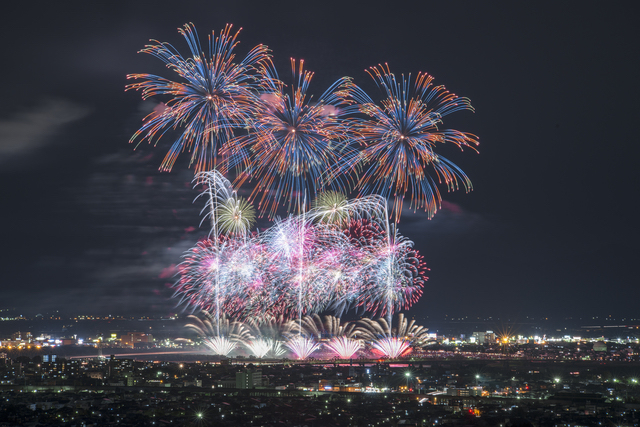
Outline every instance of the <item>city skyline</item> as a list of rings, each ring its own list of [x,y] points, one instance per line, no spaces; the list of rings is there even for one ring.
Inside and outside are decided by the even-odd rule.
[[[199,7],[187,5],[179,10],[66,6],[37,10],[26,23],[16,21],[8,26],[9,54],[15,60],[2,71],[6,101],[0,109],[0,178],[5,191],[2,298],[11,306],[44,310],[83,306],[99,312],[167,314],[181,310],[171,298],[174,269],[183,252],[209,233],[207,227],[199,227],[201,203],[191,204],[198,192],[190,187],[194,171],[179,161],[171,173],[157,172],[169,142],[155,148],[144,143],[135,152],[128,142],[149,106],[124,88],[127,73],[167,71],[146,55],[135,54],[152,38],[185,47],[175,28],[194,21],[202,38],[230,23],[243,28],[239,50],[242,55],[259,42],[269,46],[283,75],[288,57],[300,58],[315,75],[311,91],[319,96],[333,80],[346,75],[366,86],[365,68],[387,61],[397,74],[427,72],[453,92],[470,98],[477,112],[458,113],[447,120],[447,127],[463,129],[480,136],[479,154],[445,149],[445,155],[466,171],[474,186],[474,192],[443,193],[443,207],[431,221],[424,212],[403,212],[399,231],[415,242],[430,269],[422,298],[407,313],[416,317],[467,314],[481,316],[608,315],[633,317],[639,291],[633,284],[633,261],[637,256],[632,218],[635,147],[627,127],[639,109],[633,103],[639,86],[631,77],[639,59],[627,55],[638,39],[628,13],[590,3],[574,8],[565,4],[552,11],[542,6],[429,5],[411,14],[342,8],[339,15],[351,25],[336,24],[328,4],[281,12],[247,4]],[[323,28],[308,28],[302,19],[292,19],[295,13],[326,18]],[[421,17],[431,12],[435,19],[423,28]],[[262,229],[270,224],[263,219],[257,226]]]

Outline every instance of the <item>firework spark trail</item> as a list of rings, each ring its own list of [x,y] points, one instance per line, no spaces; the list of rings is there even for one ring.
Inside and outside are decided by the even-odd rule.
[[[170,172],[180,152],[191,151],[190,165],[195,164],[196,171],[206,171],[216,165],[219,152],[234,135],[234,129],[246,127],[254,119],[258,93],[257,72],[270,62],[269,49],[263,45],[256,46],[241,61],[236,61],[234,50],[240,42],[237,40],[240,30],[232,34],[232,25],[227,25],[217,36],[213,32],[209,38],[208,53],[203,52],[194,24],[187,24],[178,30],[187,42],[191,56],[185,58],[171,44],[155,40],[139,52],[150,54],[165,63],[168,68],[176,72],[179,79],[173,80],[150,74],[129,74],[127,79],[142,79],[142,81],[128,85],[125,90],[141,90],[143,99],[166,95],[171,96],[162,112],[153,112],[144,119],[142,127],[132,136],[130,142],[146,140],[154,144],[169,131],[182,128],[182,132],[174,142],[162,163],[161,170]]]
[[[362,149],[354,158],[343,157],[341,169],[344,173],[358,164],[363,165],[365,170],[358,178],[357,189],[362,194],[377,193],[384,197],[393,199],[392,212],[395,222],[399,221],[405,196],[410,197],[410,205],[417,209],[425,209],[431,218],[440,207],[441,196],[436,184],[444,183],[448,191],[457,190],[461,184],[466,191],[472,190],[471,181],[460,168],[434,151],[438,143],[452,143],[461,148],[468,147],[474,149],[479,143],[476,135],[455,130],[438,130],[443,117],[459,110],[473,110],[469,100],[447,91],[444,86],[433,86],[433,77],[424,73],[418,73],[412,90],[411,75],[397,79],[387,66],[380,65],[366,70],[385,95],[385,99],[378,105],[363,91],[358,88],[351,91],[353,97],[360,106],[360,111],[368,117],[355,123],[355,130],[360,136]],[[435,178],[429,174],[429,170],[435,171]]]
[[[326,253],[332,249],[339,250],[341,236],[332,229],[318,224],[314,225],[302,215],[277,220],[275,224],[261,235],[267,251],[270,253],[273,261],[271,271],[275,281],[274,285],[280,290],[280,294],[287,300],[292,302],[297,298],[297,304],[290,304],[289,313],[300,317],[305,313],[323,311],[329,301],[331,290],[327,283],[331,276],[327,266],[328,258]],[[342,243],[347,241],[342,237]]]

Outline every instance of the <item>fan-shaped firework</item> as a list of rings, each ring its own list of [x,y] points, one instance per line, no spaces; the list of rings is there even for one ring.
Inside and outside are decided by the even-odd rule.
[[[415,324],[415,320],[408,321],[401,312],[398,317],[397,327],[392,328],[385,318],[374,320],[367,318],[363,318],[358,321],[359,325],[354,331],[354,335],[371,343],[372,347],[386,357],[393,358],[397,358],[407,354],[411,346],[423,346],[427,338],[427,329]]]
[[[411,351],[410,342],[401,338],[395,337],[384,337],[376,339],[372,343],[372,347],[377,351],[384,357],[394,359],[399,358],[405,355]]]
[[[352,338],[356,324],[349,322],[342,324],[340,317],[329,316],[325,316],[323,322],[318,314],[303,317],[301,325],[299,325],[295,322],[290,322],[292,334],[297,333],[302,336],[318,340],[323,339],[329,339],[329,342],[324,345],[339,358],[346,359],[350,358],[361,348],[362,342]]]
[[[341,336],[332,338],[325,346],[329,349],[335,354],[335,356],[341,359],[349,359],[353,358],[356,353],[360,350],[362,346],[362,342],[358,340],[344,336]]]
[[[238,341],[232,341],[229,337],[223,336],[208,336],[203,338],[205,345],[216,355],[226,356],[225,357],[229,356],[232,351],[236,349]]]
[[[311,338],[304,337],[304,336],[299,335],[297,336],[293,336],[285,342],[285,346],[289,348],[296,358],[302,360],[306,359],[315,351],[320,347],[320,344],[316,342]]]
[[[398,325],[395,329],[396,336],[411,340],[411,345],[414,347],[424,347],[428,341],[428,328],[416,324],[414,320],[408,320],[401,312],[398,317]]]
[[[432,86],[433,78],[426,73],[419,73],[411,90],[411,76],[398,80],[387,66],[371,67],[368,72],[386,96],[379,107],[363,90],[353,91],[353,96],[360,105],[360,111],[368,117],[358,123],[357,128],[363,148],[356,161],[365,165],[365,173],[360,176],[357,184],[360,194],[378,193],[384,197],[394,199],[392,213],[399,221],[405,196],[410,196],[410,205],[427,211],[432,217],[439,207],[442,198],[436,185],[443,182],[449,191],[457,189],[461,183],[467,192],[472,189],[471,182],[460,168],[435,152],[436,143],[452,143],[461,148],[478,146],[478,139],[475,135],[454,130],[438,130],[443,117],[459,110],[473,110],[468,99],[449,92],[442,86]],[[352,168],[353,160],[345,162],[343,168]],[[429,175],[429,169],[435,171],[435,178]]]
[[[248,320],[245,325],[253,337],[244,343],[256,357],[269,357],[276,358],[281,356],[286,352],[283,343],[290,331],[288,326],[289,322],[286,322],[283,316],[275,317],[271,316],[265,317],[254,317]]]
[[[125,90],[141,90],[143,99],[158,95],[171,96],[162,109],[158,109],[145,118],[142,127],[130,139],[156,143],[165,133],[179,127],[183,128],[162,163],[161,170],[171,170],[180,152],[187,151],[191,153],[190,165],[194,163],[197,171],[205,171],[215,165],[218,152],[233,136],[233,129],[246,126],[253,120],[257,85],[255,77],[256,68],[261,68],[269,62],[268,47],[261,45],[254,47],[243,60],[236,62],[234,51],[239,42],[237,38],[240,31],[233,33],[231,25],[227,25],[216,37],[215,32],[210,36],[208,53],[203,52],[194,25],[188,24],[178,31],[186,39],[191,56],[185,58],[170,44],[154,40],[139,52],[151,54],[165,63],[168,68],[176,72],[180,78],[176,81],[149,74],[129,74],[128,79],[143,79],[139,82],[128,85]]]
[[[265,357],[272,348],[272,341],[268,339],[262,338],[255,338],[243,343],[251,353],[254,357],[261,358]]]
[[[242,342],[250,337],[248,331],[241,322],[231,322],[226,318],[217,319],[207,312],[203,312],[204,319],[191,315],[189,317],[194,323],[187,324],[186,327],[193,330],[202,338],[205,345],[215,354],[224,356],[228,356],[236,347],[238,342]]]
[[[346,337],[352,337],[356,324],[351,322],[342,323],[339,317],[328,315],[324,317],[324,322],[318,314],[315,314],[311,316],[305,316],[302,320],[301,328],[300,330],[298,324],[291,324],[290,329],[293,333],[298,333],[308,337],[314,337],[318,339],[337,337],[345,336]]]
[[[352,157],[355,153],[350,146],[352,133],[343,116],[350,112],[350,103],[347,99],[353,83],[347,78],[339,79],[312,104],[308,92],[313,73],[303,69],[303,60],[297,64],[292,58],[293,85],[289,94],[273,67],[264,67],[262,102],[258,103],[255,127],[247,134],[236,138],[228,150],[251,151],[251,158],[246,172],[240,175],[238,183],[255,178],[256,187],[251,197],[259,200],[258,209],[273,217],[279,204],[284,203],[289,211],[303,211],[311,198],[320,189],[330,186],[341,190],[344,186],[334,168],[342,156]],[[237,158],[229,151],[228,157],[236,160],[234,166],[245,160],[243,156]]]

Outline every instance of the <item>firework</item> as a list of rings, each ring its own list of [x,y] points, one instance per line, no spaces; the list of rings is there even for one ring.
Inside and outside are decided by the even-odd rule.
[[[344,116],[353,111],[352,102],[347,100],[353,85],[349,78],[341,78],[333,84],[312,104],[308,90],[314,73],[304,70],[304,61],[297,62],[291,59],[293,82],[290,93],[279,78],[275,69],[271,66],[263,67],[262,85],[263,97],[256,107],[257,111],[254,127],[245,135],[239,136],[229,145],[229,149],[252,153],[250,161],[238,179],[240,184],[248,180],[255,180],[256,187],[251,196],[259,201],[258,210],[273,217],[280,202],[286,205],[289,212],[306,210],[308,201],[321,189],[329,186],[339,190],[344,189],[344,184],[334,169],[342,156],[352,157],[356,153],[351,146],[353,133]],[[232,166],[245,160],[241,155]]]
[[[408,354],[411,350],[410,346],[410,342],[401,338],[393,337],[383,337],[376,340],[372,342],[372,347],[377,351],[384,357],[394,359],[399,358]]]
[[[367,268],[366,282],[363,286],[358,297],[358,305],[363,305],[366,311],[390,317],[395,311],[409,308],[422,294],[426,267],[421,256],[413,247],[413,242],[401,235],[394,227],[384,240],[374,240],[374,244],[366,248],[370,251],[371,258],[368,263]]]
[[[301,325],[299,325],[295,322],[291,322],[291,334],[297,333],[302,336],[319,340],[322,339],[329,339],[329,342],[324,345],[339,358],[346,359],[352,358],[355,353],[361,348],[363,342],[352,338],[356,324],[348,322],[343,324],[339,317],[331,316],[325,316],[323,321],[318,314],[303,317]]]
[[[285,346],[289,348],[296,358],[302,360],[307,359],[315,351],[320,348],[320,344],[316,342],[311,338],[304,337],[304,336],[299,335],[297,336],[293,336],[285,342]]]
[[[204,337],[203,339],[205,344],[215,355],[219,355],[227,357],[237,346],[237,342],[232,340],[227,337],[223,336],[216,336],[212,337]]]
[[[313,73],[304,69],[304,61],[291,60],[292,84],[286,85],[278,76],[266,46],[257,45],[242,59],[236,59],[239,32],[228,25],[217,35],[212,33],[205,53],[192,23],[178,30],[188,44],[190,55],[184,58],[171,44],[154,41],[140,51],[161,59],[179,77],[174,80],[148,74],[127,75],[138,82],[127,85],[126,90],[140,90],[144,100],[156,96],[164,98],[129,141],[156,143],[165,135],[175,139],[159,169],[170,171],[181,152],[190,151],[190,164],[196,168],[195,185],[205,187],[198,197],[206,199],[201,225],[208,219],[211,225],[208,237],[184,253],[174,290],[181,304],[193,310],[204,310],[206,318],[189,325],[216,354],[230,354],[240,341],[255,357],[281,356],[287,347],[299,358],[306,358],[319,347],[318,340],[328,340],[327,347],[342,359],[355,355],[362,343],[354,338],[360,333],[375,349],[388,357],[401,357],[412,347],[424,345],[427,331],[400,315],[397,327],[392,329],[393,313],[410,307],[422,294],[427,269],[413,242],[400,234],[397,225],[407,196],[410,208],[425,209],[431,218],[442,203],[438,184],[450,190],[473,188],[463,170],[435,152],[439,142],[475,149],[479,139],[471,133],[439,129],[444,116],[460,110],[473,110],[469,101],[433,84],[433,77],[423,73],[397,79],[386,65],[367,70],[385,96],[378,105],[346,76],[336,81],[316,100],[308,93]],[[376,321],[364,318],[357,329],[353,323],[341,324],[339,317],[327,316],[323,322],[317,313],[333,310],[338,316],[352,308],[387,317]],[[224,175],[235,172],[235,184],[254,183],[249,200],[242,199]],[[258,215],[267,215],[275,223],[267,230],[251,232]],[[286,207],[288,215],[283,218],[274,217],[279,207]],[[353,200],[345,195],[355,190],[359,195]],[[227,315],[247,323],[229,322]],[[278,332],[285,321],[297,317]]]
[[[358,340],[344,336],[339,336],[331,339],[325,346],[332,351],[338,358],[343,359],[349,359],[353,358],[355,354],[359,351],[362,346],[362,342]]]
[[[255,211],[252,205],[246,200],[237,196],[227,200],[224,204],[220,206],[219,218],[220,232],[228,234],[236,234],[245,235],[247,232],[255,222]]]
[[[332,224],[338,227],[343,227],[347,225],[352,221],[360,219],[380,218],[384,216],[386,203],[383,198],[377,195],[373,195],[365,196],[354,199],[349,199],[342,193],[335,191],[327,191],[319,194],[315,201],[315,208],[308,214],[316,221]]]
[[[256,357],[269,357],[276,358],[282,356],[286,351],[283,346],[283,342],[289,334],[289,327],[283,316],[276,317],[272,316],[264,317],[253,317],[244,324],[249,330],[253,338],[244,343]]]
[[[152,55],[164,62],[168,68],[176,72],[179,79],[173,80],[150,74],[129,74],[127,79],[141,79],[142,81],[127,86],[126,90],[141,90],[143,99],[166,95],[170,98],[160,111],[155,111],[145,118],[142,126],[132,137],[130,142],[146,140],[155,144],[165,133],[181,127],[181,133],[173,143],[160,168],[165,171],[171,170],[179,154],[184,151],[191,152],[190,165],[194,164],[197,171],[207,171],[215,164],[220,149],[234,136],[234,129],[247,126],[253,120],[257,94],[256,71],[270,61],[268,48],[263,45],[256,46],[241,61],[236,61],[234,50],[239,43],[237,39],[240,31],[233,33],[231,25],[227,25],[217,36],[213,32],[209,38],[208,54],[203,51],[195,28],[192,24],[188,24],[178,30],[187,42],[191,55],[185,59],[171,44],[152,40],[153,44],[145,46],[140,52]]]
[[[427,340],[428,329],[416,324],[414,320],[408,321],[403,313],[399,313],[397,322],[398,326],[392,328],[385,318],[381,318],[374,320],[367,318],[363,318],[358,321],[359,325],[353,333],[357,336],[368,340],[372,340],[378,336],[390,336],[399,337],[416,342],[422,343]]]
[[[330,315],[324,316],[324,322],[318,314],[315,314],[311,316],[306,316],[302,319],[301,330],[298,324],[291,324],[290,329],[291,333],[298,333],[308,337],[314,337],[318,339],[337,337],[345,336],[346,337],[351,337],[355,328],[355,324],[350,322],[342,323],[340,317],[332,316]]]
[[[244,344],[254,357],[261,358],[265,357],[271,349],[272,343],[269,339],[259,338],[257,339],[253,339],[246,342]]]
[[[364,164],[365,172],[358,178],[357,187],[361,194],[376,193],[393,200],[392,213],[397,222],[400,217],[405,196],[410,197],[410,207],[426,210],[430,217],[434,215],[441,203],[441,196],[436,184],[443,183],[449,191],[458,189],[460,185],[467,191],[472,189],[471,182],[461,169],[435,151],[437,143],[452,143],[461,148],[478,146],[478,139],[475,135],[455,130],[438,130],[443,117],[459,110],[473,110],[469,100],[449,92],[442,86],[433,86],[433,77],[424,73],[418,74],[411,90],[411,76],[403,76],[398,80],[388,67],[380,65],[366,70],[386,96],[379,106],[362,90],[351,91],[360,106],[360,111],[368,117],[358,122],[356,129],[363,149],[356,158],[343,157],[343,169],[352,168],[354,163]],[[435,173],[435,178],[429,174],[430,169]]]
[[[226,318],[219,319],[214,317],[209,312],[203,312],[204,319],[191,315],[189,317],[194,323],[187,324],[186,327],[193,330],[202,338],[204,343],[213,353],[218,355],[227,356],[236,348],[238,343],[246,340],[250,337],[247,330],[241,322],[231,322]]]
[[[426,267],[420,255],[413,248],[413,242],[401,236],[380,211],[380,198],[376,196],[362,202],[347,200],[340,208],[347,218],[353,218],[345,228],[334,222],[315,221],[323,216],[321,209],[276,220],[273,226],[261,233],[252,235],[243,229],[236,233],[221,234],[219,209],[228,200],[235,200],[226,180],[217,175],[208,173],[207,178],[214,177],[203,194],[208,196],[208,214],[212,219],[213,238],[201,242],[185,253],[184,260],[179,267],[180,278],[174,287],[185,305],[206,310],[215,310],[216,317],[225,314],[243,320],[251,318],[284,315],[299,318],[300,328],[303,315],[332,310],[339,315],[351,307],[359,307],[366,311],[391,316],[395,311],[410,307],[421,295]]]
[[[359,325],[354,332],[354,336],[356,336],[370,342],[374,350],[389,358],[397,358],[407,354],[413,346],[421,347],[426,343],[427,337],[427,329],[421,326],[415,324],[414,320],[408,321],[401,312],[398,317],[397,327],[392,328],[390,323],[386,319],[382,318],[375,320],[367,318],[363,318],[358,321]]]
[[[304,215],[295,216],[291,215],[285,219],[277,220],[274,225],[260,236],[267,251],[271,256],[270,272],[272,280],[271,284],[272,288],[277,289],[290,314],[297,315],[300,319],[303,314],[323,311],[330,300],[331,288],[327,283],[330,275],[324,264],[327,259],[326,255],[330,248],[340,248],[339,239],[347,240],[331,229],[317,224],[313,225]]]

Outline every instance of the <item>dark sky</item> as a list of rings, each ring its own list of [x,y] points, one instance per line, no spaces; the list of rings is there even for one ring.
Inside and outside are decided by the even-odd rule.
[[[444,207],[430,222],[424,213],[403,215],[399,230],[416,243],[431,269],[424,296],[409,312],[417,317],[468,316],[518,317],[571,316],[639,317],[637,197],[639,137],[634,124],[639,120],[639,33],[634,2],[573,2],[191,2],[175,2],[32,2],[3,11],[0,122],[0,183],[2,198],[0,305],[33,314],[58,309],[74,313],[165,314],[177,311],[170,291],[170,267],[180,262],[180,254],[208,232],[198,226],[200,205],[191,203],[196,194],[189,183],[194,174],[182,160],[170,174],[157,172],[169,140],[155,148],[144,144],[136,152],[128,142],[148,107],[135,92],[124,92],[127,73],[155,73],[173,77],[155,57],[135,53],[151,39],[166,41],[185,52],[186,46],[176,28],[193,21],[203,40],[211,30],[219,31],[227,22],[244,28],[238,53],[242,56],[258,43],[268,44],[284,77],[290,57],[301,58],[315,74],[311,91],[318,95],[336,79],[347,74],[379,99],[364,69],[386,61],[396,74],[425,71],[458,95],[469,97],[476,111],[449,115],[444,126],[480,135],[480,152],[443,151],[474,181],[473,193],[444,193]]]

